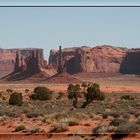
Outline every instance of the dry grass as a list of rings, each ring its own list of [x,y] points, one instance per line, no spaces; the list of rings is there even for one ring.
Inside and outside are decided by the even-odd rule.
[[[72,130],[68,128],[77,127],[75,131],[85,131],[83,130],[79,129],[83,127],[92,128],[98,132],[96,133],[117,132],[118,128],[120,130],[125,126],[113,126],[110,122],[116,119],[122,120],[127,119],[130,123],[133,122],[137,124],[137,126],[140,125],[139,121],[140,115],[140,93],[137,93],[140,90],[136,88],[139,84],[139,81],[136,77],[135,82],[133,78],[128,81],[128,77],[120,77],[116,78],[109,78],[95,79],[94,82],[97,80],[97,82],[102,83],[100,88],[107,90],[113,90],[112,86],[116,86],[114,93],[106,93],[106,101],[95,101],[90,104],[85,108],[80,108],[84,101],[83,97],[79,99],[77,104],[78,108],[73,108],[71,102],[69,102],[67,98],[67,94],[65,93],[62,98],[56,99],[59,95],[59,91],[65,92],[67,86],[62,84],[21,84],[0,84],[1,91],[1,97],[6,97],[5,101],[0,97],[0,125],[4,124],[3,126],[7,126],[6,124],[13,126],[15,120],[19,124],[24,124],[24,127],[19,125],[13,128],[16,131],[20,131],[26,133],[40,133],[43,131],[41,127],[48,129],[48,127],[51,127],[50,132],[60,132],[68,130],[70,131]],[[53,97],[51,101],[32,101],[28,98],[30,94],[32,94],[33,89],[38,86],[46,86],[53,90],[58,92],[53,94]],[[11,88],[13,91],[22,92],[24,99],[22,106],[13,106],[8,104],[9,94],[6,90]],[[126,94],[135,97],[135,100],[122,100],[121,97]],[[123,87],[124,85],[124,92],[122,87],[122,92],[116,92],[120,90],[120,86]],[[121,85],[120,79],[125,83]],[[133,88],[133,91],[131,91],[127,87]],[[101,122],[104,126],[98,126]],[[133,127],[133,131],[139,127]],[[88,128],[86,132],[90,132]],[[131,80],[132,85],[129,84]],[[85,125],[87,120],[89,122]],[[29,89],[27,93],[26,89]],[[131,124],[128,126],[133,126]],[[108,127],[105,129],[106,125]],[[134,84],[136,82],[136,86]],[[136,90],[137,92],[133,92]]]

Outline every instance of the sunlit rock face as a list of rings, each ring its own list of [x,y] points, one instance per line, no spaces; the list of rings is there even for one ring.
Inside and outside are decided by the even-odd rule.
[[[62,51],[63,65],[68,73],[72,73],[72,74],[80,72],[99,72],[110,73],[114,73],[119,72],[121,63],[126,55],[127,49],[123,48],[115,47],[104,45],[105,46],[100,46],[92,47],[94,48],[84,46],[79,48],[71,48],[63,49]],[[58,63],[57,61],[58,59],[58,52],[56,51],[50,51],[50,55],[49,64],[55,66],[53,67],[57,67]]]
[[[1,73],[0,77],[1,77],[10,73],[14,71],[15,69],[16,55],[18,51],[19,59],[19,65],[22,66],[22,65],[25,66],[25,59],[30,56],[31,53],[34,52],[38,51],[38,56],[40,61],[39,63],[41,64],[38,64],[42,67],[45,67],[47,63],[44,58],[43,53],[43,49],[31,48],[31,49],[30,48],[26,49],[0,49],[0,73]]]

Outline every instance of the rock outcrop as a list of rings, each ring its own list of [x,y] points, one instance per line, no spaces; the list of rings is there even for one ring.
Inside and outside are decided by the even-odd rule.
[[[1,73],[0,77],[2,77],[12,72],[18,72],[23,71],[27,69],[29,73],[30,71],[35,72],[39,70],[37,67],[45,68],[47,64],[47,62],[44,58],[43,53],[43,49],[31,48],[33,49],[27,48],[29,49],[0,49],[0,73]],[[34,66],[37,65],[39,66]],[[37,62],[38,61],[40,62]]]
[[[72,48],[61,49],[61,45],[58,51],[56,50],[50,50],[49,62],[48,65],[43,55],[43,49],[38,49],[34,48],[30,49],[0,49],[0,77],[5,77],[5,75],[7,75],[6,79],[11,80],[21,80],[35,74],[37,78],[33,77],[32,78],[33,80],[37,79],[36,81],[40,80],[41,82],[41,78],[45,80],[49,77],[51,77],[47,80],[51,81],[55,79],[56,78],[58,82],[61,76],[63,80],[64,78],[72,76],[67,74],[73,74],[81,72],[84,73],[93,73],[97,75],[97,72],[99,75],[104,74],[109,75],[121,73],[124,74],[140,74],[140,49],[130,49],[117,47],[107,46],[109,45],[105,45],[103,46],[97,46],[92,48],[90,47],[85,46]],[[71,78],[66,78],[69,79]]]
[[[71,75],[67,73],[66,69],[66,65],[64,64],[66,64],[64,60],[64,57],[62,55],[62,50],[60,45],[59,47],[59,51],[55,53],[53,53],[55,51],[51,51],[55,56],[56,54],[56,57],[52,57],[54,56],[51,54],[49,58],[50,63],[51,62],[55,62],[51,64],[53,65],[50,64],[51,67],[52,65],[54,70],[55,68],[57,69],[57,73],[47,79],[46,82],[51,83],[78,83],[81,81]],[[57,55],[58,53],[58,57]],[[55,63],[56,61],[56,65]]]
[[[116,47],[109,46],[107,45],[102,45],[104,46],[100,46],[92,47],[94,48],[84,46],[79,48],[71,48],[63,49],[62,52],[63,67],[65,67],[66,71],[69,73],[74,74],[80,72],[85,72],[104,73],[132,73],[137,74],[135,73],[140,73],[140,63],[139,59],[140,57],[140,53],[139,49],[131,49]],[[52,51],[51,49],[50,53],[49,64],[56,68],[58,67],[58,61],[59,55],[58,51]]]
[[[25,71],[27,73],[31,75],[34,74],[41,72],[41,68],[39,54],[37,49],[36,51],[32,51],[30,55],[25,57],[24,59],[23,56],[19,56],[18,51],[17,50],[15,61],[15,65],[13,73],[15,73]]]
[[[120,68],[120,72],[124,74],[140,74],[140,49],[133,49],[127,52],[125,57],[122,62]]]
[[[63,63],[62,54],[61,46],[59,46],[59,50],[58,54],[59,52],[58,56],[58,60],[57,73],[62,73],[64,71],[64,67],[65,67]]]

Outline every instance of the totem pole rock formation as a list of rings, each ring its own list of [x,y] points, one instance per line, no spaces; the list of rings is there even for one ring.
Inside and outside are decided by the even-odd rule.
[[[16,53],[15,63],[14,70],[15,73],[20,71],[20,61],[18,51]]]
[[[63,71],[63,65],[62,62],[63,64],[62,59],[62,53],[61,46],[59,46],[59,50],[58,61],[57,73],[62,73]]]
[[[35,54],[35,51],[32,51],[30,55],[25,58],[24,59],[22,55],[21,58],[18,53],[18,52],[17,50],[15,61],[14,73],[21,72],[25,71],[26,73],[31,74],[39,73],[41,71],[39,58],[38,50],[37,49]]]
[[[36,51],[36,55],[34,51],[31,51],[33,52],[29,55],[30,56],[26,58],[26,70],[29,74],[33,74],[41,72],[40,71],[40,66],[39,62],[38,51]]]

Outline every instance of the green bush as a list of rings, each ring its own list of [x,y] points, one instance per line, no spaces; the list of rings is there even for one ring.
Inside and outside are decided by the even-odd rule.
[[[98,84],[97,83],[93,83],[92,85],[91,83],[87,89],[87,94],[85,94],[87,101],[88,99],[93,100],[104,100],[105,98],[105,94],[104,93],[100,91],[100,88]]]
[[[12,105],[16,105],[21,106],[23,102],[23,98],[21,93],[15,92],[10,95],[9,104]]]
[[[23,125],[19,125],[15,127],[15,132],[17,132],[21,131],[25,129],[25,126]]]
[[[47,88],[45,87],[36,87],[34,90],[34,94],[30,95],[30,99],[35,100],[50,100],[51,98],[51,96],[53,92]]]
[[[81,97],[81,93],[80,95],[81,91],[81,89],[79,84],[73,85],[74,84],[69,84],[68,89],[67,87],[68,98],[69,100],[73,100],[73,107],[77,107],[77,102],[79,97]]]
[[[128,134],[140,132],[140,126],[137,124],[133,122],[124,122],[126,123],[121,123],[118,127],[115,133],[118,134]]]
[[[120,98],[126,100],[134,100],[134,97],[133,97],[129,95],[124,95]]]
[[[37,94],[32,94],[31,96],[30,94],[30,99],[33,100],[37,100],[38,99]]]
[[[110,123],[109,125],[112,126],[118,126],[123,123],[126,123],[127,121],[128,120],[121,119],[115,118],[117,119],[113,119]]]
[[[72,99],[74,95],[74,85],[73,84],[69,84],[68,89],[67,87],[68,99]]]

